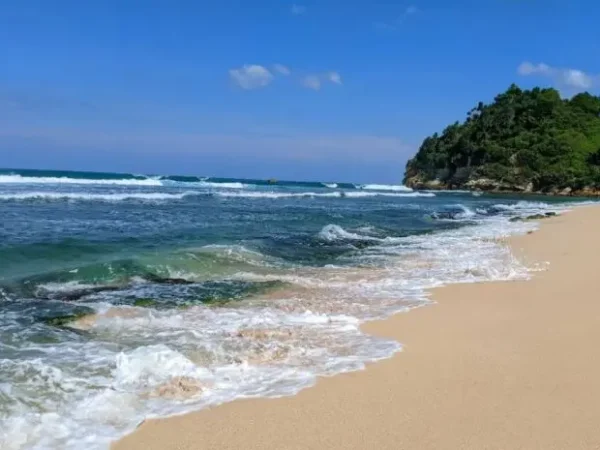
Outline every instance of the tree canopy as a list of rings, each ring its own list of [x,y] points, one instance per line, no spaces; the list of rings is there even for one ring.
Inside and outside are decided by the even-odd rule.
[[[587,93],[581,93],[569,99],[562,99],[557,90],[536,88],[529,90],[523,90],[513,84],[503,93],[497,96],[491,104],[480,103],[468,112],[466,120],[462,123],[457,122],[449,126],[440,134],[436,133],[426,138],[414,158],[407,162],[404,184],[416,187],[433,186],[452,188],[475,186],[492,189],[548,191],[569,190],[597,190],[600,186],[600,98]]]

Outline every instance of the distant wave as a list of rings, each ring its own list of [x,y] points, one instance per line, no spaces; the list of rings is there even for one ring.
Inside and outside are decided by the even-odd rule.
[[[85,193],[71,193],[49,192],[32,192],[8,194],[0,194],[0,201],[21,201],[34,200],[57,201],[65,200],[76,201],[96,201],[115,202],[131,200],[146,201],[154,201],[179,200],[192,195],[202,195],[198,192],[189,191],[184,193],[174,194],[153,192],[149,193],[109,193],[105,194]]]
[[[368,184],[364,185],[358,185],[357,187],[358,189],[371,190],[385,191],[406,192],[412,192],[412,189],[402,185],[396,185],[374,184]]]
[[[339,198],[344,195],[340,192],[326,192],[322,193],[312,192],[299,192],[295,193],[287,192],[275,192],[272,191],[268,192],[219,192],[214,194],[219,197],[250,198],[264,198],[268,199],[291,198],[300,198],[329,197]]]
[[[344,196],[351,198],[376,197],[382,196],[385,197],[408,197],[406,198],[415,197],[421,197],[426,198],[431,197],[435,197],[435,194],[431,193],[415,192],[408,191],[404,193],[378,192],[345,192]]]
[[[145,187],[170,186],[183,186],[213,189],[243,189],[256,186],[265,186],[273,184],[270,180],[265,180],[216,178],[176,175],[148,175],[58,171],[41,171],[19,170],[9,171],[0,169],[0,184],[48,184],[87,185],[112,185]],[[410,188],[400,185],[376,184],[362,184],[290,181],[277,181],[277,185],[303,188],[308,189],[319,188],[392,192],[413,192]]]
[[[264,198],[269,199],[292,198],[341,198],[345,197],[350,198],[379,197],[379,196],[386,197],[435,197],[435,194],[431,193],[410,192],[404,193],[363,192],[289,192],[258,192],[218,192],[213,195],[227,198],[231,197],[236,198]]]
[[[133,178],[117,179],[96,179],[80,178],[58,177],[30,177],[16,174],[14,175],[0,175],[0,184],[80,184],[103,185],[121,185],[144,186],[163,186],[160,180],[150,178],[138,179]]]
[[[204,181],[195,177],[191,177],[185,180],[176,180],[161,177],[141,178],[105,179],[81,178],[57,177],[32,177],[15,174],[13,175],[0,175],[0,184],[61,184],[84,185],[110,185],[133,186],[149,186],[154,187],[168,185],[180,184],[194,185],[200,187],[211,188],[234,189],[242,189],[248,186],[240,182],[216,182]]]
[[[243,189],[247,187],[248,186],[244,184],[239,182],[217,182],[201,181],[196,184],[200,185],[198,186],[215,188],[234,189]]]

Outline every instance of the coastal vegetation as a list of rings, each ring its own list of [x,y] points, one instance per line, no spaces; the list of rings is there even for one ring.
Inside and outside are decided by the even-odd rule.
[[[457,122],[444,129],[441,134],[435,133],[424,140],[417,154],[407,163],[404,182],[407,186],[415,188],[446,189],[475,189],[491,191],[537,192],[568,195],[598,195],[600,191],[600,97],[585,93],[578,94],[569,99],[563,99],[557,90],[551,88],[524,90],[513,84],[490,104],[479,103],[468,112],[466,120],[461,123]]]

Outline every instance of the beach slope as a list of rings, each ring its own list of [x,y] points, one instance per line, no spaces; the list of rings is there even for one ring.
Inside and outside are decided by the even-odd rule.
[[[318,384],[294,397],[238,401],[188,415],[145,422],[137,431],[114,444],[113,450],[286,449],[496,449],[501,450],[600,449],[600,300],[599,287],[600,207],[582,207],[562,216],[545,221],[538,232],[509,240],[514,253],[529,264],[549,262],[546,270],[533,274],[532,281],[454,285],[435,290],[432,296],[439,304],[364,325],[367,332],[396,339],[404,344],[404,351],[392,358],[369,366],[366,370],[318,380]]]

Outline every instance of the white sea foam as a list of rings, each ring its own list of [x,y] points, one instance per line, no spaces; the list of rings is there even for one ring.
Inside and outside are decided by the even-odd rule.
[[[368,184],[364,185],[359,186],[360,189],[369,190],[387,191],[408,192],[412,192],[412,189],[402,185],[396,185],[376,184]]]
[[[455,219],[462,220],[469,220],[477,216],[477,212],[466,206],[462,204],[459,204],[455,206],[463,211],[455,216]]]
[[[351,198],[378,197],[395,197],[400,198],[404,197],[408,198],[413,197],[433,197],[436,195],[431,193],[411,192],[402,193],[378,192],[364,192],[346,191],[342,192],[338,191],[334,192],[295,192],[254,191],[250,192],[216,192],[215,195],[221,197],[248,198],[282,199],[285,198],[340,198],[344,197]]]
[[[378,239],[370,236],[362,235],[356,233],[348,232],[338,225],[331,224],[324,227],[319,233],[319,237],[326,241],[347,240],[376,240]]]
[[[83,283],[79,281],[70,281],[62,283],[54,282],[45,283],[37,285],[37,291],[41,293],[67,293],[83,291],[93,289],[98,287],[98,285],[86,283]]]
[[[314,192],[276,192],[272,191],[268,192],[264,191],[253,191],[251,192],[218,192],[214,194],[220,197],[249,198],[264,198],[269,199],[292,198],[320,198],[318,197],[330,198],[334,197],[337,198],[342,197],[342,193],[338,192],[320,192],[322,193]]]
[[[171,180],[158,176],[144,178],[141,176],[137,178],[109,179],[76,178],[64,177],[31,177],[14,174],[8,175],[0,175],[0,184],[59,185],[96,185],[137,186],[142,187],[184,185],[217,189],[243,189],[249,186],[240,182],[213,182],[204,180],[200,180],[195,182],[182,182]]]
[[[6,193],[0,194],[0,200],[7,201],[21,201],[34,200],[57,201],[63,200],[76,201],[93,201],[118,202],[130,200],[147,201],[155,201],[180,200],[186,197],[196,195],[202,195],[202,192],[190,191],[174,194],[159,192],[140,192],[118,193],[108,193],[104,194],[83,192],[79,193],[69,192],[41,192],[28,192]]]
[[[520,201],[514,204],[494,204],[493,207],[497,209],[502,210],[514,212],[542,212],[550,210],[561,210],[565,209],[565,205],[558,204],[551,204],[543,202]]]
[[[333,189],[338,188],[338,184],[336,183],[322,183],[323,185],[324,186],[328,188],[332,188]]]
[[[162,182],[159,180],[151,178],[137,179],[86,179],[63,177],[30,177],[18,175],[0,175],[0,184],[69,184],[104,185],[142,186],[162,186]]]
[[[94,304],[99,314],[85,319],[81,327],[100,339],[75,339],[58,344],[31,344],[28,350],[39,356],[18,362],[0,358],[0,371],[12,385],[0,384],[0,398],[36,398],[39,408],[17,401],[8,403],[9,413],[0,418],[0,449],[107,449],[111,440],[131,430],[145,418],[180,413],[246,397],[291,395],[314,383],[318,375],[328,375],[363,368],[366,362],[388,357],[401,349],[400,343],[364,335],[359,327],[364,320],[382,317],[429,303],[426,289],[446,284],[528,278],[529,272],[497,238],[533,230],[538,225],[531,222],[509,222],[509,215],[481,216],[474,225],[432,234],[401,237],[381,237],[376,229],[366,226],[345,229],[334,224],[324,227],[318,236],[325,241],[348,240],[368,241],[369,246],[344,257],[354,263],[354,267],[308,267],[276,268],[250,267],[251,272],[239,272],[232,278],[253,281],[285,280],[290,286],[266,298],[256,298],[228,307],[195,306],[187,309],[159,310]],[[180,385],[179,380],[187,380],[180,397],[173,398],[163,386]],[[520,204],[520,210],[547,210],[547,205]],[[204,251],[228,251],[224,246],[212,246]],[[470,217],[473,211],[465,207],[463,213]]]
[[[229,189],[243,189],[248,187],[248,185],[238,182],[215,182],[205,181],[201,181],[196,184],[202,187],[214,188]]]
[[[435,193],[421,192],[409,192],[409,191],[401,193],[381,192],[359,192],[349,191],[344,193],[344,196],[351,198],[377,197],[395,197],[399,198],[406,197],[404,198],[419,197],[426,198],[435,197]]]

